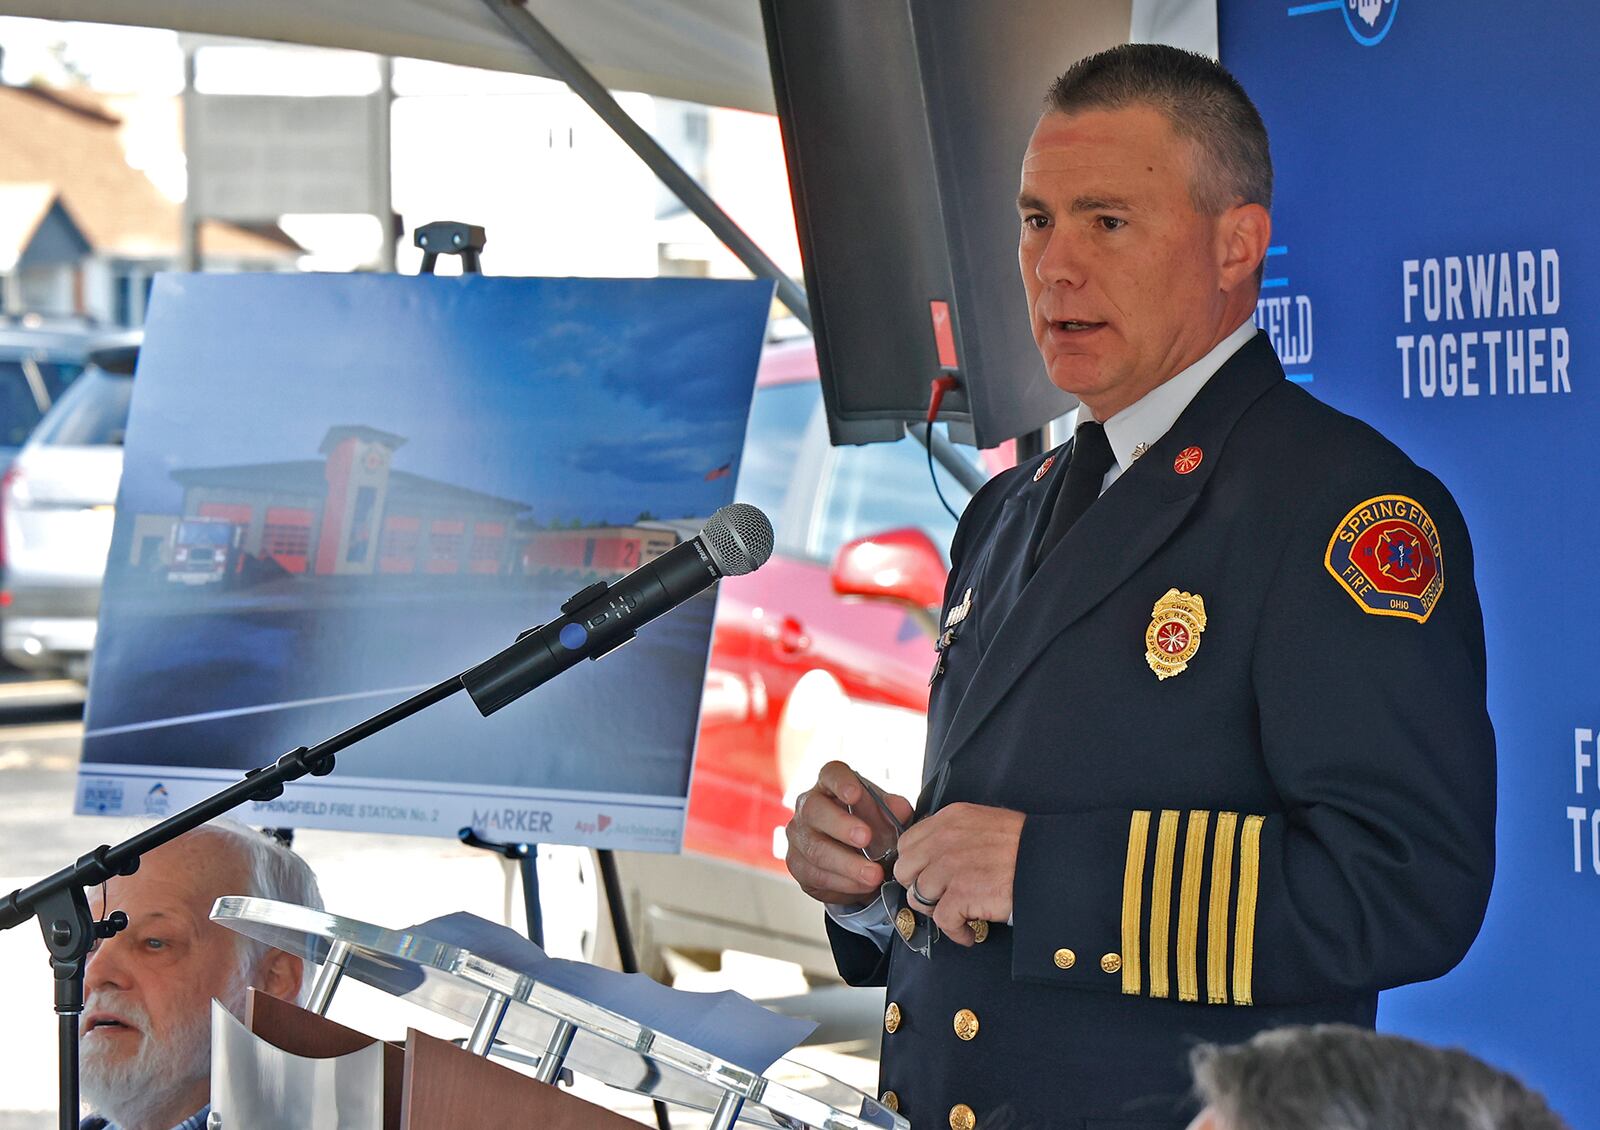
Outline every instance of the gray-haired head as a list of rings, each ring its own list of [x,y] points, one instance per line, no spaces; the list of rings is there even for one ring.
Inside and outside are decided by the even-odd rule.
[[[190,837],[216,837],[219,849],[236,853],[245,868],[246,889],[235,893],[249,897],[295,904],[317,910],[323,909],[323,901],[315,874],[302,857],[273,837],[224,816],[186,833]],[[255,971],[271,949],[266,944],[237,934],[241,965],[241,975],[247,984],[253,980]],[[303,974],[300,992],[302,1001],[309,990],[311,978]]]
[[[1261,116],[1239,82],[1216,61],[1197,53],[1158,44],[1124,44],[1079,60],[1053,83],[1046,98],[1046,110],[1072,114],[1088,110],[1117,110],[1146,105],[1165,115],[1176,134],[1191,143],[1194,165],[1191,171],[1190,195],[1197,211],[1214,216],[1237,204],[1258,204],[1270,210],[1273,188],[1273,170],[1267,133]]]
[[[1190,1055],[1196,1090],[1201,1101],[1212,1108],[1223,1130],[1569,1130],[1541,1096],[1511,1076],[1458,1049],[1439,1049],[1410,1039],[1342,1025],[1271,1030],[1233,1047],[1201,1046]]]

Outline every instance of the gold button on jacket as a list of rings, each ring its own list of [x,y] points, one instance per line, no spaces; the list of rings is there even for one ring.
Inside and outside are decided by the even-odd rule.
[[[896,913],[895,924],[897,930],[904,940],[909,941],[915,929],[915,919],[914,914],[908,907],[903,907]]]
[[[1076,953],[1071,948],[1059,948],[1053,955],[1054,964],[1060,969],[1065,970],[1072,968],[1076,963]]]
[[[887,1006],[884,1019],[884,1026],[887,1033],[892,1034],[896,1032],[902,1022],[902,1014],[899,1006],[896,1002],[890,1001]]]
[[[951,1108],[949,1116],[949,1124],[952,1130],[975,1130],[976,1120],[975,1114],[971,1108],[964,1104],[957,1104]]]
[[[898,1113],[899,1109],[899,1101],[896,1092],[892,1090],[885,1090],[879,1100],[881,1105],[892,1112]]]
[[[1103,971],[1109,974],[1114,974],[1119,972],[1122,967],[1122,960],[1119,954],[1113,952],[1103,955],[1100,962],[1101,967]]]
[[[980,944],[986,941],[989,935],[989,922],[982,920],[974,920],[966,923],[973,931],[975,938],[975,942]]]
[[[971,1009],[961,1009],[954,1015],[953,1022],[956,1035],[963,1041],[970,1041],[977,1035],[979,1028],[979,1019]]]

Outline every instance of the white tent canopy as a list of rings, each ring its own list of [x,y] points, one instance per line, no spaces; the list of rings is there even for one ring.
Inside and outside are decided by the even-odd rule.
[[[0,0],[0,14],[168,28],[186,32],[341,48],[554,77],[482,0]],[[759,0],[529,0],[527,7],[607,88],[770,113],[774,106]]]

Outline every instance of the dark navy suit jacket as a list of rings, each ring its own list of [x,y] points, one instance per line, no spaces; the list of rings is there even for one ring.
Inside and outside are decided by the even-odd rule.
[[[1494,737],[1486,709],[1484,638],[1467,529],[1448,491],[1380,435],[1287,382],[1265,335],[1256,335],[1205,385],[1171,430],[1111,485],[1036,570],[1030,568],[1066,459],[1034,459],[995,478],[972,499],[954,538],[945,610],[972,599],[933,688],[921,814],[963,801],[1026,812],[1016,872],[1013,927],[997,924],[970,950],[943,939],[928,960],[892,938],[888,951],[829,922],[839,969],[852,984],[886,984],[898,1021],[882,1041],[882,1085],[915,1127],[965,1126],[969,1111],[980,1130],[1183,1127],[1189,1118],[1187,1052],[1199,1041],[1234,1042],[1283,1023],[1374,1022],[1379,989],[1439,976],[1460,960],[1478,931],[1492,881],[1494,836]]]

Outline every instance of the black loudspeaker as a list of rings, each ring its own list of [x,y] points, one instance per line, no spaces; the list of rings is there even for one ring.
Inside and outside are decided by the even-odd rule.
[[[836,445],[899,439],[905,423],[924,420],[933,378],[954,373],[960,384],[944,398],[940,414],[956,439],[986,447],[1040,428],[1075,402],[1048,382],[1032,338],[1016,255],[1019,224],[1016,208],[1021,159],[1050,83],[1076,59],[1128,40],[1131,0],[763,0],[763,10],[832,439]]]

